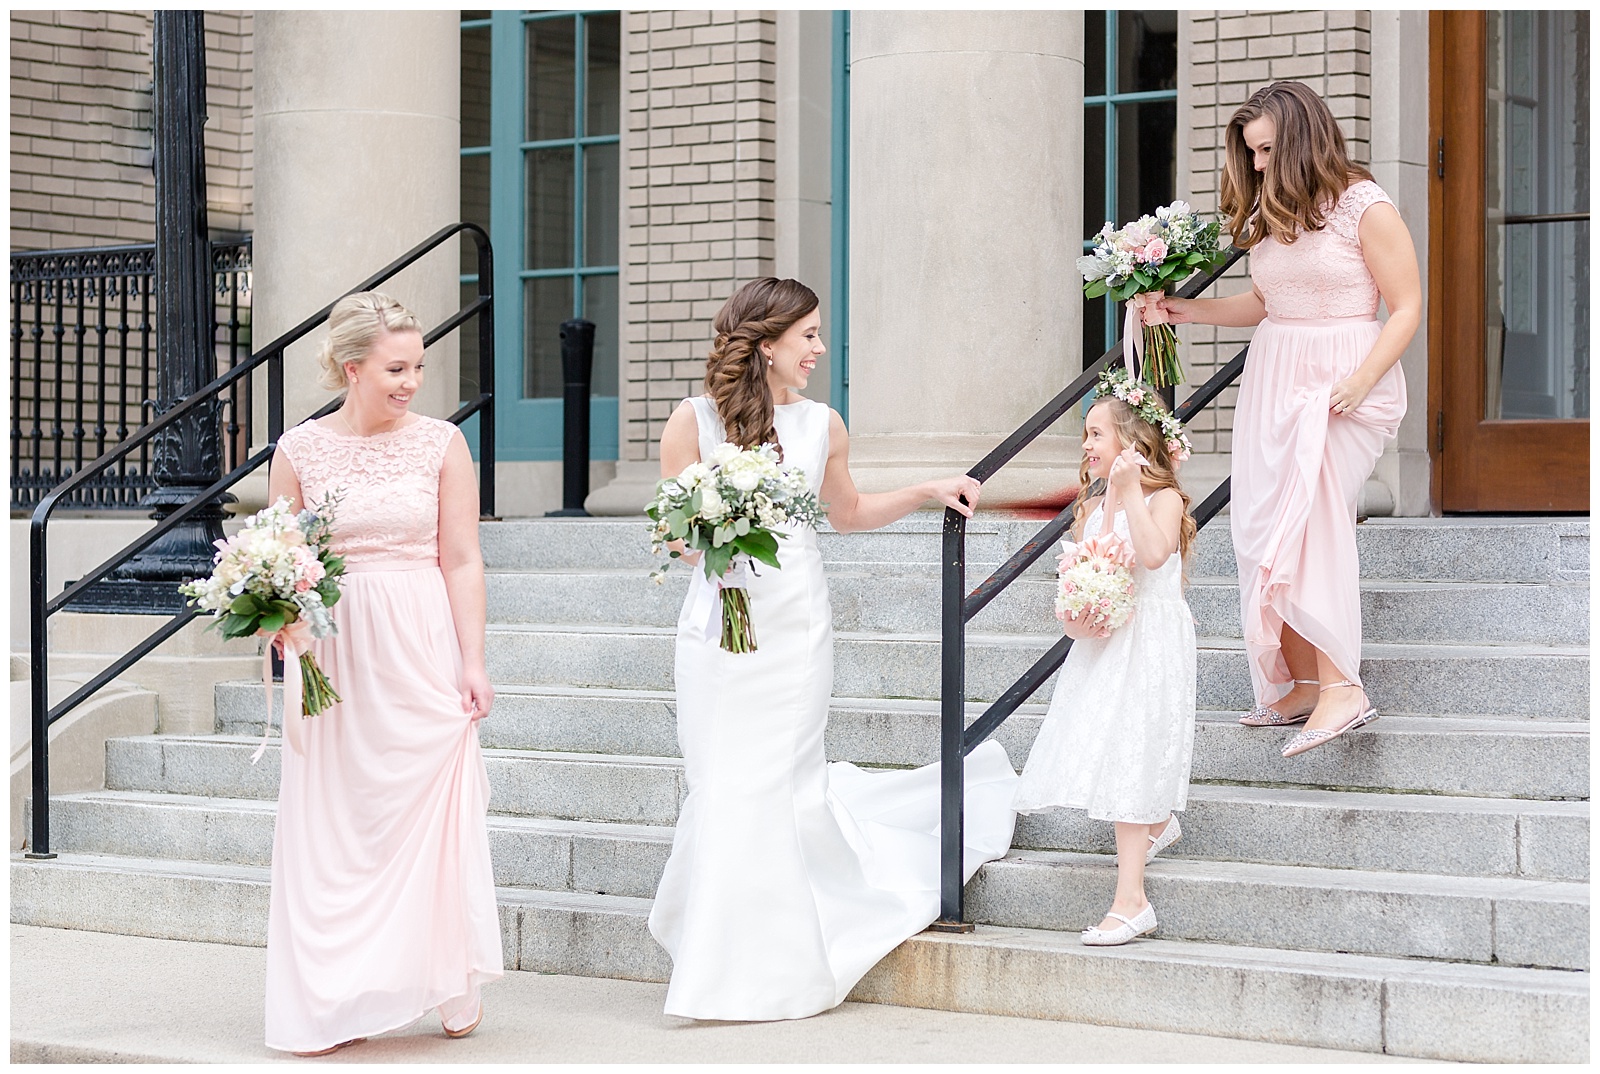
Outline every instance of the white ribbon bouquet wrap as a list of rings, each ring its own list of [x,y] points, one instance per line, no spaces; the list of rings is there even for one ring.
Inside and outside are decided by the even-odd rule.
[[[707,633],[718,629],[721,649],[735,654],[758,650],[748,589],[756,561],[779,570],[778,542],[788,536],[784,530],[817,523],[823,510],[802,469],[781,463],[776,444],[742,449],[728,442],[718,445],[707,460],[691,464],[679,474],[659,481],[654,499],[644,508],[651,521],[652,552],[669,552],[669,560],[651,576],[660,583],[671,560],[690,552],[700,552],[706,578],[716,586],[720,597],[708,611]],[[667,549],[668,543],[681,541],[684,549]]]

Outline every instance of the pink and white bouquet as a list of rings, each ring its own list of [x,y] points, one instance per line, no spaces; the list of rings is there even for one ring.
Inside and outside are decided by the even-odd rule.
[[[1085,281],[1084,294],[1089,300],[1104,295],[1128,303],[1123,340],[1129,368],[1138,376],[1138,363],[1147,351],[1146,375],[1151,385],[1158,388],[1181,384],[1185,378],[1177,355],[1177,338],[1164,313],[1155,306],[1156,297],[1169,286],[1180,283],[1195,271],[1208,269],[1221,262],[1220,225],[1215,221],[1206,222],[1185,202],[1179,200],[1114,230],[1108,220],[1097,237],[1093,253],[1079,258],[1076,264]],[[1136,321],[1144,327],[1136,335]]]
[[[1121,628],[1131,619],[1135,608],[1133,572],[1134,555],[1132,550],[1115,532],[1089,538],[1082,542],[1062,541],[1063,551],[1059,557],[1058,587],[1055,606],[1056,617],[1062,621],[1100,616],[1111,629]]]
[[[242,528],[229,538],[217,541],[212,575],[179,586],[192,605],[216,616],[213,626],[227,639],[262,635],[269,640],[264,655],[264,678],[270,678],[269,650],[276,646],[285,660],[285,713],[296,695],[303,717],[315,716],[341,699],[310,653],[310,641],[338,633],[329,608],[338,601],[345,560],[331,551],[333,523],[341,492],[330,492],[323,500],[295,514],[284,497],[246,519]]]
[[[728,652],[747,653],[757,649],[750,613],[746,571],[753,573],[753,560],[779,570],[778,541],[788,536],[780,528],[817,524],[823,511],[801,468],[782,464],[774,444],[746,450],[725,442],[714,449],[707,460],[689,465],[677,476],[661,480],[645,512],[652,520],[652,551],[659,555],[670,541],[682,541],[686,551],[700,551],[706,578],[719,586],[721,614],[720,647]],[[684,553],[669,549],[669,561],[651,575],[659,583],[671,561]]]

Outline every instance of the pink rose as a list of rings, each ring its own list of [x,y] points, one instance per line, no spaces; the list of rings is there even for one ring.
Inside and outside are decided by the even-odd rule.
[[[296,592],[303,593],[309,591],[312,587],[311,581],[303,577],[295,582],[294,588]]]
[[[1168,252],[1168,246],[1163,239],[1157,237],[1150,240],[1144,248],[1143,256],[1147,263],[1156,263],[1166,259]]]
[[[1142,389],[1134,389],[1129,395],[1127,402],[1135,406],[1139,406],[1143,401],[1144,397],[1144,393]]]

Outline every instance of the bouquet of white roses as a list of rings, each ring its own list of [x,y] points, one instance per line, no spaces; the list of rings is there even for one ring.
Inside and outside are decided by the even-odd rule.
[[[1114,231],[1108,220],[1098,235],[1093,254],[1078,258],[1077,265],[1085,280],[1084,293],[1089,300],[1105,295],[1128,304],[1123,338],[1128,367],[1137,375],[1137,362],[1145,351],[1150,352],[1146,372],[1150,385],[1160,388],[1183,383],[1184,377],[1177,353],[1177,338],[1165,315],[1154,306],[1156,296],[1198,270],[1206,270],[1221,262],[1220,226],[1216,221],[1206,222],[1184,201],[1175,201]],[[1135,334],[1136,309],[1143,329]]]
[[[726,442],[717,446],[706,461],[691,464],[681,474],[658,482],[655,498],[644,510],[652,520],[652,551],[659,555],[670,541],[682,541],[686,551],[700,551],[706,578],[719,586],[721,601],[721,649],[738,654],[757,650],[744,576],[753,559],[778,569],[778,540],[788,536],[779,528],[814,525],[823,513],[802,469],[781,464],[774,444],[746,450]],[[660,582],[671,560],[684,554],[671,549],[669,560],[651,576]]]
[[[1111,629],[1121,628],[1132,618],[1135,606],[1132,566],[1134,559],[1132,550],[1114,532],[1090,538],[1078,543],[1064,540],[1058,562],[1059,566],[1056,617],[1062,621],[1100,615]]]
[[[180,585],[180,592],[191,598],[190,604],[216,616],[213,626],[228,639],[260,635],[269,639],[264,656],[264,678],[270,679],[269,653],[274,646],[283,654],[285,665],[285,714],[293,704],[307,717],[317,715],[341,699],[310,653],[310,640],[338,632],[329,608],[338,601],[345,560],[331,552],[332,527],[340,493],[331,491],[323,500],[295,514],[284,498],[245,520],[243,527],[231,537],[217,542],[212,575]]]

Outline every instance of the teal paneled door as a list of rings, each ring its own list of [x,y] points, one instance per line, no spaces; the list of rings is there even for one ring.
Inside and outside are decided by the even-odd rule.
[[[616,12],[466,12],[462,22],[462,217],[486,226],[495,248],[496,364],[499,457],[506,460],[558,461],[562,454],[562,387],[559,324],[581,316],[597,325],[591,411],[591,459],[617,458],[619,197],[622,88],[620,15]],[[476,278],[463,263],[463,292],[475,286]]]

